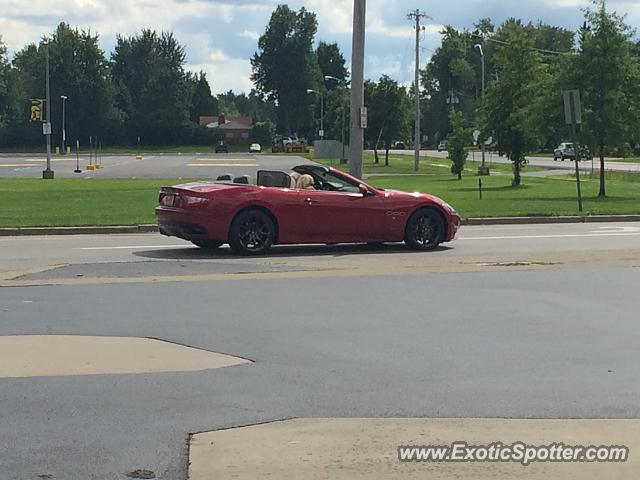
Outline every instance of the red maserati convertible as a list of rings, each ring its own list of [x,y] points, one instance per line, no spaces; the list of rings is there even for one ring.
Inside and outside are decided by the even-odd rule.
[[[160,233],[185,239],[204,249],[214,249],[227,242],[235,253],[243,255],[255,255],[265,253],[273,244],[313,244],[405,242],[411,248],[430,251],[441,243],[452,241],[460,225],[460,217],[452,207],[439,198],[426,194],[401,192],[373,187],[341,171],[319,165],[296,166],[291,172],[258,170],[256,186],[249,183],[249,177],[220,176],[216,182],[200,182],[161,188],[158,205],[155,211]],[[310,183],[300,189],[302,176]]]

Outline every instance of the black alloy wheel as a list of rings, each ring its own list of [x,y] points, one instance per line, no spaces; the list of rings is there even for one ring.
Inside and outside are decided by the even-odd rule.
[[[441,214],[432,208],[422,208],[412,215],[407,224],[405,235],[405,243],[411,248],[417,250],[431,250],[435,248],[444,240],[445,234],[445,223]]]
[[[255,209],[251,209],[242,212],[235,218],[232,224],[229,237],[229,243],[234,253],[241,255],[259,255],[268,251],[275,240],[275,226],[274,222],[270,216],[262,210]]]

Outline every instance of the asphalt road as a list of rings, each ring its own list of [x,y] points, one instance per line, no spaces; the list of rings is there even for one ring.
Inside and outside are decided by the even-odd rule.
[[[100,161],[103,168],[96,170],[86,170],[90,158],[86,155],[82,156],[79,162],[81,173],[74,173],[78,162],[74,155],[64,156],[53,156],[52,167],[57,178],[216,178],[219,174],[229,173],[236,175],[251,175],[255,181],[256,170],[263,169],[285,170],[310,161],[298,156],[238,153],[222,154],[152,154],[144,155],[140,161],[133,155],[104,155]],[[31,177],[40,178],[47,162],[42,155],[0,155],[0,177]]]
[[[219,174],[249,175],[254,179],[258,169],[290,170],[294,166],[313,162],[295,155],[280,155],[237,153],[223,154],[204,153],[200,154],[145,154],[141,160],[137,160],[134,155],[109,155],[101,158],[102,170],[85,170],[90,161],[87,155],[82,155],[79,163],[82,173],[74,173],[77,162],[75,156],[53,156],[52,167],[57,178],[208,178],[215,179]],[[0,177],[27,177],[40,178],[45,165],[45,158],[41,155],[17,155],[1,154],[0,159]],[[543,157],[529,157],[529,164],[549,169],[547,171],[530,173],[535,176],[568,173],[574,170],[573,162],[568,161],[562,162]],[[613,159],[607,159],[606,168],[613,171],[640,172],[640,163],[618,162]],[[487,153],[487,163],[510,163],[509,160],[494,153]],[[447,152],[423,151],[421,155],[439,158],[447,158]],[[586,173],[591,171],[591,162],[581,162],[580,170]],[[392,150],[394,154],[412,155],[412,152],[405,150]],[[468,159],[480,161],[480,153],[476,153]],[[598,161],[593,166],[598,170]]]
[[[189,433],[295,417],[639,418],[640,410],[637,366],[640,362],[637,288],[640,269],[640,224],[537,225],[463,228],[460,239],[435,253],[411,253],[399,245],[373,249],[356,246],[316,247],[278,247],[267,258],[234,259],[225,248],[216,254],[204,254],[182,242],[152,234],[143,235],[0,238],[0,273],[4,282],[14,279],[15,285],[0,287],[0,335],[53,334],[152,337],[254,360],[252,364],[201,372],[0,379],[0,479],[123,479],[135,469],[149,469],[160,479],[185,480],[188,460],[187,443]],[[207,279],[202,264],[208,265],[217,276]]]
[[[556,170],[575,171],[575,167],[572,161],[554,161],[553,158],[536,156],[526,156],[530,165]],[[631,162],[615,161],[618,159],[606,157],[605,160],[605,170],[625,172],[640,172],[640,162]],[[509,164],[512,162],[507,158],[499,155],[495,152],[486,152],[485,156],[485,160],[489,165],[492,163]],[[421,156],[426,156],[438,158],[447,158],[449,154],[445,151],[441,152],[434,150],[425,150],[421,152]],[[591,172],[592,168],[592,161],[581,161],[579,165],[581,172]],[[471,152],[468,159],[478,162],[481,161],[481,152]],[[413,152],[408,150],[390,150],[394,154],[413,155]],[[599,168],[599,159],[594,157],[593,167],[597,172]]]

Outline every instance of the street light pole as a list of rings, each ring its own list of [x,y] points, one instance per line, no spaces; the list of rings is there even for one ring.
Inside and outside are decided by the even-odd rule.
[[[324,95],[322,91],[320,93],[321,103],[321,107],[320,128],[320,134],[321,140],[324,140],[325,133],[324,130]]]
[[[482,84],[481,96],[482,100],[482,104],[484,105],[485,86],[485,57],[481,43],[474,46],[479,49],[481,60]],[[485,175],[490,174],[485,164],[485,153],[486,147],[484,138],[481,138],[481,147],[482,157],[481,166],[478,170],[479,175]]]
[[[54,172],[51,168],[51,120],[50,97],[50,80],[49,57],[49,44],[48,40],[45,40],[44,44],[46,48],[45,50],[46,60],[45,72],[46,78],[46,122],[44,128],[44,133],[46,137],[46,143],[47,155],[46,168],[42,173],[44,179],[54,179]]]
[[[68,97],[64,95],[61,95],[62,103],[62,133],[61,152],[60,152],[63,156],[66,152],[65,147],[66,136],[65,123],[65,104]]]
[[[319,92],[315,90],[311,89],[307,89],[306,91],[308,94],[311,93],[320,94],[321,104],[320,129],[319,135],[322,141],[324,138],[324,123],[323,119],[324,115],[324,97],[322,91]]]
[[[341,137],[342,151],[341,164],[345,158],[345,126],[346,118],[345,120],[346,114],[346,102],[341,102],[343,103],[342,114]],[[345,81],[334,76],[326,75],[324,77],[324,81],[331,80],[336,82],[341,85],[345,86],[346,82]]]
[[[362,178],[362,169],[364,138],[364,129],[366,125],[366,120],[364,106],[364,61],[365,37],[366,0],[354,0],[353,30],[352,39],[352,79],[350,117],[350,138],[349,173],[356,178]]]

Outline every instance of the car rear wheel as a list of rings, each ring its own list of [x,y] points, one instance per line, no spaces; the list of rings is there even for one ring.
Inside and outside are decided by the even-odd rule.
[[[234,253],[241,255],[259,255],[267,252],[273,244],[275,240],[275,224],[271,217],[266,213],[257,209],[250,209],[242,212],[234,219],[230,230],[229,239],[229,243]]]
[[[207,250],[214,250],[220,247],[220,246],[224,243],[219,241],[213,240],[193,240],[192,243],[202,249]]]
[[[443,240],[445,236],[445,223],[442,215],[438,212],[431,208],[423,208],[414,213],[408,221],[405,233],[405,243],[411,248],[417,250],[431,250],[437,247]]]

